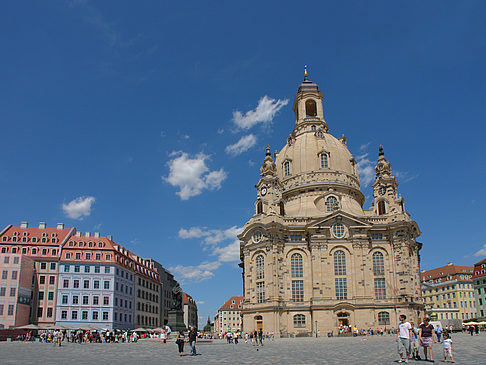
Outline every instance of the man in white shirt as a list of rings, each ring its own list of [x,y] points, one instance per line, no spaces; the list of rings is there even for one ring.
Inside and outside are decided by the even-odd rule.
[[[412,327],[410,323],[406,321],[406,316],[403,314],[399,316],[400,322],[398,326],[398,331],[396,341],[398,345],[398,351],[400,358],[398,362],[400,363],[403,362],[408,363],[409,358],[410,354],[410,340],[412,337]],[[405,351],[406,357],[403,361],[403,354]]]

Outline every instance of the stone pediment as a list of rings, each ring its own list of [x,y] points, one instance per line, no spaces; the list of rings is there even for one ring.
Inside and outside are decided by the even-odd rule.
[[[309,229],[315,228],[315,229],[332,226],[336,221],[338,221],[348,226],[355,227],[360,227],[364,228],[373,226],[370,223],[362,219],[353,216],[342,211],[337,211],[324,218],[319,218],[308,224],[306,228]]]

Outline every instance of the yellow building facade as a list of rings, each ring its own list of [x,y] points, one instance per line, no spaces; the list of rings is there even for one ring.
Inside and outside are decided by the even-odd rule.
[[[443,325],[452,325],[459,326],[463,320],[471,319],[477,317],[472,277],[473,273],[473,267],[465,266],[459,266],[449,263],[449,265],[426,271],[422,271],[421,275],[422,283],[422,291],[426,312],[430,315],[431,319],[441,321]]]

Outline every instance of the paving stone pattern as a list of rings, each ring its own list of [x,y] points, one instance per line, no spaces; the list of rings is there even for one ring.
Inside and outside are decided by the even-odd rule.
[[[265,341],[263,347],[258,348],[241,341],[236,345],[217,340],[210,343],[197,344],[198,356],[189,356],[189,347],[186,343],[184,357],[179,357],[176,343],[171,342],[162,345],[158,340],[142,340],[137,343],[123,344],[74,344],[68,343],[59,348],[51,344],[14,342],[0,342],[0,363],[4,365],[9,364],[157,364],[323,364],[395,364],[398,358],[394,336],[353,337],[277,339],[273,341]],[[472,337],[465,334],[454,334],[453,338],[455,349],[454,356],[457,364],[486,364],[486,333]],[[443,363],[442,344],[434,344],[435,363]],[[411,364],[426,364],[426,361],[416,361],[410,360]]]

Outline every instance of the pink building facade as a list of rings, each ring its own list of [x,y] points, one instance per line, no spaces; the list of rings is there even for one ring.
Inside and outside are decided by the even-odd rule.
[[[31,305],[34,294],[33,290],[34,262],[31,258],[20,254],[0,254],[1,271],[0,282],[0,328],[11,328],[28,324],[31,322]]]

